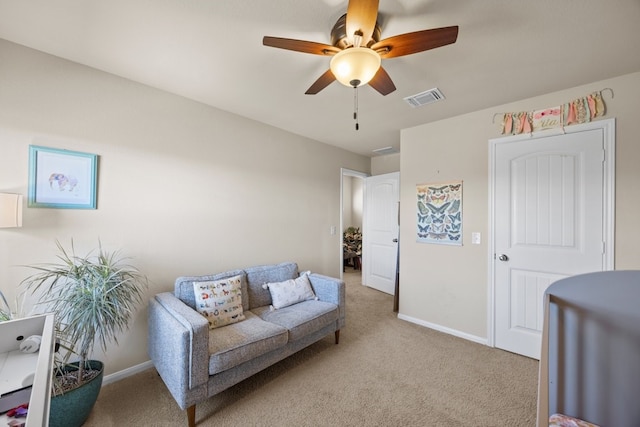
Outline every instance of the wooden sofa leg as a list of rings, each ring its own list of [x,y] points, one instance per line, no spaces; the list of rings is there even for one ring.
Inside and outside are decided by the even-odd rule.
[[[335,333],[335,344],[339,344],[339,342],[340,330],[336,330]]]
[[[187,408],[188,426],[189,427],[195,427],[195,420],[196,406],[195,404]]]

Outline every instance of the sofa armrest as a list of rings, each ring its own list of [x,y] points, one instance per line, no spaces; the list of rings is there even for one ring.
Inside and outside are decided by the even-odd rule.
[[[148,326],[148,353],[158,372],[180,406],[184,409],[192,404],[193,394],[204,394],[206,398],[206,386],[208,378],[208,348],[209,324],[204,317],[177,298],[172,293],[166,292],[153,296],[149,303]],[[203,390],[196,391],[197,387]]]
[[[339,311],[338,330],[345,325],[346,309],[345,282],[339,279],[315,273],[312,273],[308,276],[315,293],[319,300],[329,302],[338,305]]]

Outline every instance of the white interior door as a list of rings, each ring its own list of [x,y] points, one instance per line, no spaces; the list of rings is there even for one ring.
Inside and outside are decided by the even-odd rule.
[[[365,205],[363,219],[363,258],[362,262],[363,284],[389,294],[394,295],[397,263],[398,244],[399,178],[399,172],[365,178]]]
[[[607,191],[605,184],[605,157],[604,132],[602,127],[559,135],[494,144],[493,208],[494,256],[493,266],[495,322],[495,346],[539,360],[543,319],[543,294],[547,287],[556,280],[573,275],[606,269],[605,244],[607,237],[605,224]]]

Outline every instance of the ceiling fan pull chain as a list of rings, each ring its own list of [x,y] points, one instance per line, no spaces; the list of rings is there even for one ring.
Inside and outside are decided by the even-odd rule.
[[[356,121],[355,125],[355,129],[359,131],[358,114],[358,87],[354,85],[354,112],[353,116],[355,121]]]

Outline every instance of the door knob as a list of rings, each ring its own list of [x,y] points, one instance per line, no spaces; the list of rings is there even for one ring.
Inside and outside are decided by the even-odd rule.
[[[503,254],[498,257],[498,259],[501,261],[508,261],[508,259],[509,259],[507,255]]]
[[[397,237],[396,239],[395,237],[392,241],[395,243],[399,242],[398,241]]]

